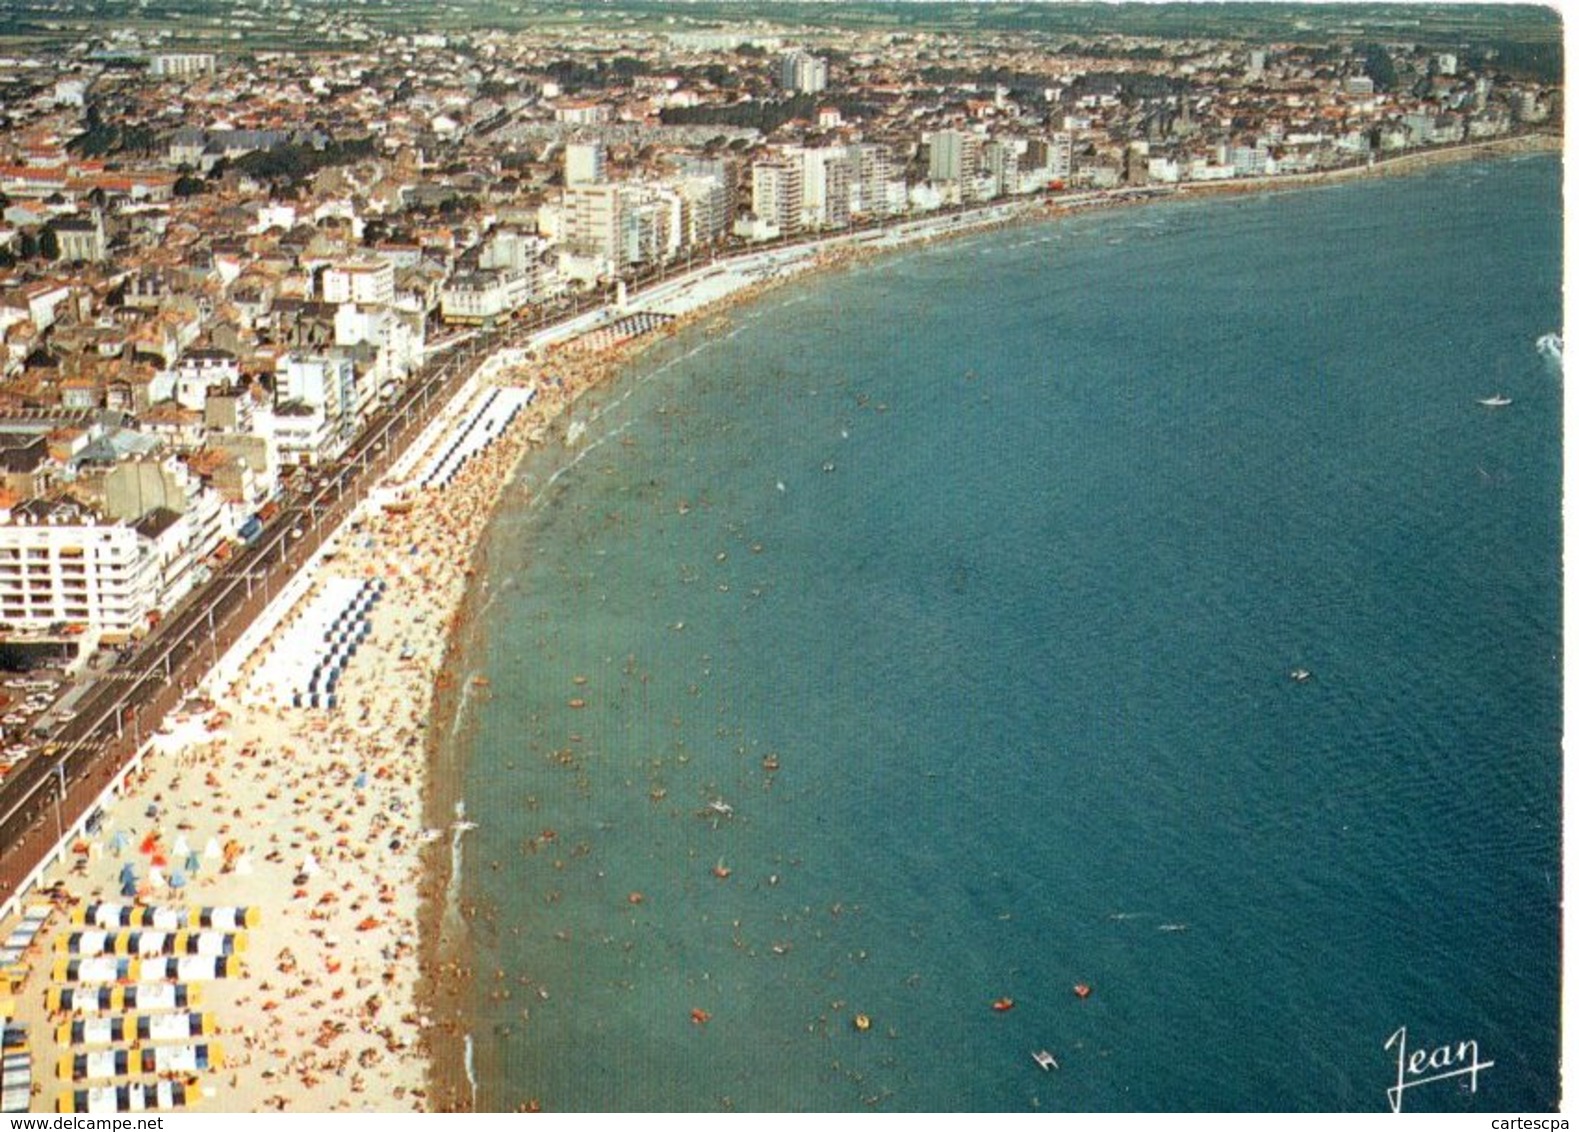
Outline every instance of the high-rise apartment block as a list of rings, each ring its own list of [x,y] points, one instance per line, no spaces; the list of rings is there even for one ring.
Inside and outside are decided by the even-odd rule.
[[[212,74],[216,69],[216,57],[211,53],[160,53],[150,57],[148,70],[149,76],[157,78],[191,78],[206,74]]]
[[[565,185],[570,186],[594,184],[604,181],[606,174],[604,146],[598,142],[584,143],[568,143],[565,148]]]
[[[565,191],[561,238],[566,246],[579,253],[601,257],[617,270],[622,258],[623,193],[621,185],[609,183],[568,186]]]
[[[798,231],[801,226],[804,191],[802,163],[798,160],[780,159],[754,163],[752,170],[752,209],[759,220],[775,228],[781,233]]]
[[[782,57],[780,68],[780,86],[784,89],[800,93],[816,93],[826,89],[828,76],[826,60],[804,52],[793,52]]]
[[[944,130],[933,133],[930,143],[928,179],[937,183],[973,182],[980,168],[981,142],[977,135],[956,130]]]
[[[31,500],[0,514],[0,621],[11,631],[42,631],[60,623],[81,625],[93,632],[127,634],[147,628],[147,614],[157,606],[160,577],[156,548],[158,516],[143,524],[114,520],[86,506],[66,501]]]

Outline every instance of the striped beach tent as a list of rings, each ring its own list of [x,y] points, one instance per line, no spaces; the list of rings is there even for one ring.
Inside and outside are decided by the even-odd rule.
[[[110,1114],[147,1111],[178,1110],[195,1106],[201,1096],[196,1088],[179,1081],[161,1081],[153,1083],[141,1083],[76,1090],[60,1095],[56,1107],[60,1113]]]
[[[140,960],[140,977],[144,980],[170,980],[182,983],[241,977],[244,969],[240,956],[216,956],[184,955],[162,957]]]
[[[134,1042],[175,1042],[210,1036],[217,1032],[217,1016],[207,1012],[182,1012],[167,1014],[147,1014],[83,1018],[61,1024],[56,1030],[56,1041],[59,1046],[104,1046]]]
[[[57,1062],[57,1076],[61,1081],[76,1082],[111,1079],[132,1075],[168,1075],[201,1072],[221,1068],[224,1063],[223,1051],[217,1043],[204,1043],[195,1045],[146,1047],[138,1049],[114,1049],[62,1055]]]
[[[200,1005],[202,1000],[202,987],[170,983],[138,983],[125,986],[49,987],[46,991],[46,1006],[50,1013],[73,1013],[81,1015],[117,1014],[128,1011],[185,1011]]]
[[[32,1079],[32,1061],[27,1042],[27,1029],[21,1025],[9,1023],[0,1028],[0,1114],[26,1113],[30,1110]]]
[[[60,958],[54,962],[51,972],[51,981],[57,983],[110,984],[136,981],[141,977],[140,960],[103,955],[83,958]]]
[[[62,1055],[58,1060],[55,1074],[59,1080],[70,1082],[111,1079],[130,1075],[133,1071],[134,1052],[126,1049],[111,1049],[95,1052]]]

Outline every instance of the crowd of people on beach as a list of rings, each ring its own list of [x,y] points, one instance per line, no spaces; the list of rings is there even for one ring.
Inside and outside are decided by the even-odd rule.
[[[435,697],[457,681],[447,665],[469,580],[472,553],[525,451],[547,441],[572,404],[648,341],[684,322],[668,315],[642,320],[639,333],[600,334],[595,341],[566,344],[494,380],[535,394],[497,437],[476,451],[441,486],[391,478],[349,521],[310,570],[310,586],[242,663],[218,669],[239,674],[230,686],[207,688],[211,708],[176,720],[162,730],[93,833],[76,845],[58,879],[59,909],[40,936],[41,949],[70,928],[64,910],[74,903],[117,899],[122,894],[123,847],[161,838],[224,845],[222,859],[196,867],[178,892],[158,869],[143,877],[131,900],[159,903],[247,904],[263,912],[233,976],[208,984],[205,1003],[229,1038],[230,1056],[186,1091],[188,1102],[226,1111],[418,1111],[467,1107],[470,1098],[458,1087],[436,1096],[426,1043],[434,1029],[458,1029],[470,983],[458,939],[438,939],[448,857],[423,849],[448,837],[426,788],[440,738],[433,735]],[[377,582],[384,597],[361,612],[369,627],[339,673],[335,707],[294,706],[273,687],[297,642],[296,623],[318,596],[351,582]],[[25,989],[19,1010],[40,1064],[52,1063],[55,1022],[36,984]],[[430,445],[438,451],[463,417],[471,389],[457,396]],[[35,1074],[34,1109],[51,1109],[65,1087]],[[758,281],[733,292],[745,301],[767,284]]]

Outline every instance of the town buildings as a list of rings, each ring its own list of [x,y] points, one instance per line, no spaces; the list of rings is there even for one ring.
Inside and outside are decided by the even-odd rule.
[[[333,464],[367,417],[396,395],[429,349],[460,327],[495,323],[562,296],[763,239],[812,235],[945,207],[1044,193],[1142,192],[1373,162],[1421,149],[1556,128],[1562,109],[1557,81],[1474,44],[1332,34],[1309,40],[1178,37],[775,26],[759,20],[703,28],[685,15],[638,30],[554,24],[523,30],[386,28],[371,11],[281,15],[292,36],[271,44],[241,8],[214,34],[82,21],[71,34],[0,62],[0,637],[135,635],[250,526],[293,470]]]

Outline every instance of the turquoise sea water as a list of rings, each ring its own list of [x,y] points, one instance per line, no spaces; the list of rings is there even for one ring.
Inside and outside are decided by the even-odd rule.
[[[465,665],[492,680],[461,721],[468,833],[462,891],[481,911],[472,922],[478,1107],[595,1110],[1258,1110],[1384,1110],[1398,1068],[1387,1038],[1406,1025],[1411,1049],[1474,1040],[1489,1070],[1409,1090],[1405,1110],[1543,1110],[1558,1102],[1561,380],[1535,341],[1561,326],[1560,163],[1538,157],[1277,196],[1164,205],[984,234],[792,285],[647,354],[626,378],[581,406],[583,447],[531,456],[492,533],[483,629]],[[1045,1047],[1063,1068],[1043,1074],[1029,1054]]]

